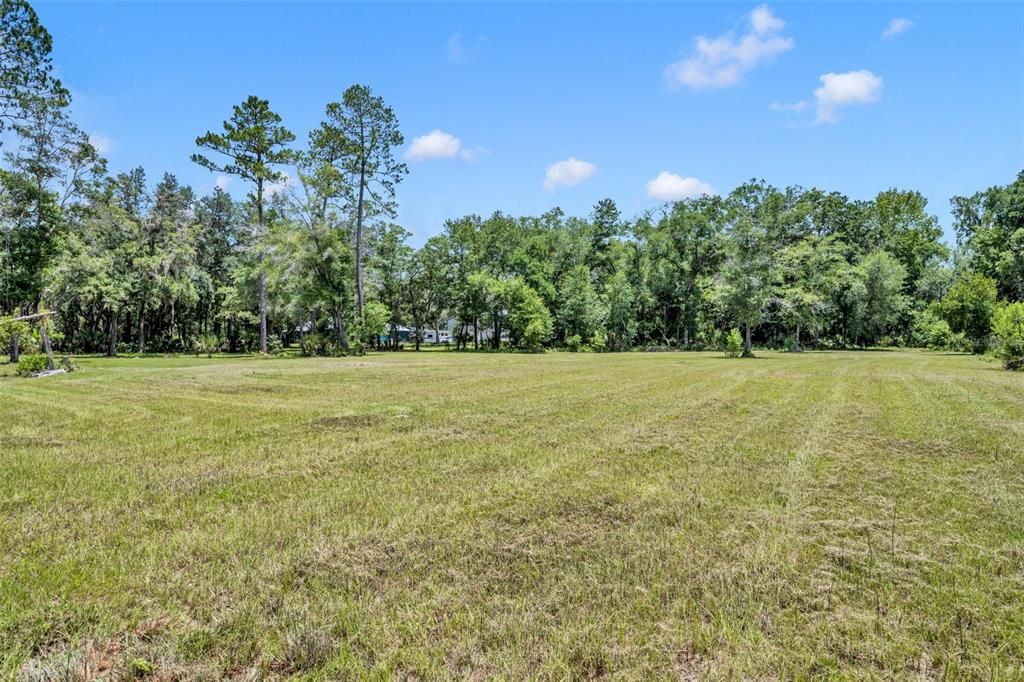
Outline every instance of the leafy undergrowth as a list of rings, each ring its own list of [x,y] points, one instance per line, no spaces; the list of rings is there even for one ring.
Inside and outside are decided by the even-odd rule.
[[[1024,377],[968,356],[897,352],[773,354],[748,362],[701,354],[549,355],[387,354],[355,359],[268,360],[169,358],[82,361],[85,371],[40,382],[0,380],[0,673],[21,679],[344,678],[781,678],[831,676],[1013,678],[1024,673]]]

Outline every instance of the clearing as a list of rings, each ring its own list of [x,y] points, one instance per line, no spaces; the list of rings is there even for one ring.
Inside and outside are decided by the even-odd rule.
[[[767,353],[758,360],[727,360],[715,354],[487,354],[409,352],[340,359],[168,358],[84,359],[82,372],[44,379],[0,378],[0,676],[47,680],[67,672],[176,678],[266,677],[349,678],[783,678],[831,675],[1014,678],[1024,672],[1024,378],[976,357],[918,352]]]

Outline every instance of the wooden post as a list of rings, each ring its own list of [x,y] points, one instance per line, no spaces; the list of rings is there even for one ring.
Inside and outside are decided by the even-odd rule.
[[[40,330],[43,347],[47,356],[47,369],[51,371],[55,369],[52,349],[48,332],[48,317],[45,316],[40,319]]]

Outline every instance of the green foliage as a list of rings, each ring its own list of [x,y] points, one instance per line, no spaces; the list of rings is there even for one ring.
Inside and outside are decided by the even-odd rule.
[[[129,665],[129,672],[132,678],[139,679],[145,678],[151,676],[155,671],[155,665],[144,658],[138,657],[132,659]]]
[[[48,360],[47,356],[39,354],[22,355],[19,360],[17,365],[16,372],[19,376],[27,377],[47,370],[48,366]]]
[[[520,278],[516,277],[498,285],[500,300],[507,312],[507,322],[509,334],[513,344],[531,352],[540,352],[544,344],[549,340],[553,330],[553,322],[552,317],[540,296]]]
[[[357,330],[356,337],[366,344],[376,345],[377,341],[386,331],[388,322],[391,316],[391,311],[384,304],[375,301],[367,304],[365,308],[362,323]]]
[[[860,340],[866,343],[880,343],[905,312],[908,305],[908,299],[902,293],[906,277],[906,270],[893,256],[883,250],[869,254],[863,259],[855,271],[862,287],[857,289],[855,294],[861,297],[859,327],[861,331]]]
[[[955,333],[947,322],[938,315],[933,309],[929,308],[916,313],[914,317],[914,325],[912,329],[911,339],[912,345],[928,348],[934,350],[961,351],[971,350],[972,346],[963,333]]]
[[[927,200],[920,192],[891,189],[879,193],[872,204],[868,224],[879,246],[894,257],[903,268],[906,290],[913,291],[928,266],[948,256],[948,248],[941,243],[942,231],[937,219],[926,212]]]
[[[599,298],[592,282],[589,268],[583,264],[574,268],[564,277],[558,292],[559,305],[557,320],[561,332],[565,337],[567,347],[569,344],[569,338],[573,336],[580,338],[580,345],[589,344],[605,319],[606,311]]]
[[[194,351],[197,356],[203,354],[211,358],[213,354],[221,351],[223,346],[223,341],[215,335],[211,334],[206,334],[197,338],[194,344]]]
[[[997,297],[996,282],[992,278],[973,272],[964,272],[956,279],[939,305],[938,309],[940,314],[952,330],[969,338],[973,345],[974,351],[979,353],[985,350],[992,325],[992,320],[996,307]]]
[[[191,154],[192,161],[212,171],[237,176],[255,184],[258,192],[257,200],[262,211],[263,190],[265,183],[281,181],[285,177],[273,166],[289,163],[296,157],[287,147],[296,137],[282,125],[282,118],[270,109],[269,101],[255,96],[250,96],[240,104],[234,106],[231,118],[223,122],[223,133],[209,131],[195,140],[196,146],[227,158],[223,164],[198,153]]]
[[[21,344],[27,347],[31,339],[32,329],[27,321],[15,320],[15,316],[0,316],[0,353],[10,345],[12,336],[17,335]]]
[[[25,0],[1,0],[0,5],[0,45],[4,46],[0,53],[0,133],[6,123],[20,118],[33,99],[63,89],[58,81],[53,79],[51,61],[52,40],[50,35],[40,23],[31,5]]]
[[[637,323],[634,305],[636,299],[635,292],[629,281],[628,275],[622,270],[617,270],[609,282],[607,288],[607,296],[606,345],[608,350],[615,351],[627,350],[632,347],[637,331]]]
[[[309,135],[310,152],[324,185],[331,187],[325,194],[328,199],[341,198],[346,201],[350,213],[355,215],[354,264],[357,312],[360,319],[365,313],[363,274],[364,222],[367,217],[380,216],[393,219],[395,212],[395,189],[409,169],[394,158],[394,151],[405,143],[395,112],[366,85],[353,85],[345,90],[340,101],[328,103],[325,110],[326,120]]]
[[[951,200],[958,243],[969,258],[970,268],[995,280],[1000,297],[1009,300],[1024,300],[1024,169],[1012,182],[1005,186],[995,186],[968,197],[955,197]]]
[[[727,333],[725,341],[725,353],[727,357],[734,358],[740,357],[743,352],[743,339],[739,329],[733,328]]]
[[[992,331],[999,343],[996,353],[1002,359],[1005,368],[1011,370],[1024,370],[1024,303],[1017,302],[1001,306],[995,313],[992,326]]]

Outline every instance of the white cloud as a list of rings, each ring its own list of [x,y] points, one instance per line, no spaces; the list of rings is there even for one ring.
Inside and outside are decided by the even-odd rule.
[[[886,39],[892,39],[910,29],[915,24],[909,19],[900,17],[896,17],[891,20],[886,29],[882,32],[882,37]]]
[[[692,56],[668,66],[665,71],[665,78],[672,87],[684,86],[694,89],[719,88],[736,85],[741,82],[743,74],[760,64],[771,60],[776,56],[793,48],[795,44],[794,39],[777,35],[785,26],[785,22],[776,16],[767,5],[760,5],[749,14],[750,31],[738,38],[731,32],[712,39],[702,36],[695,38]]]
[[[792,103],[784,103],[774,102],[769,105],[769,108],[773,111],[802,112],[808,105],[808,101],[803,100]]]
[[[487,151],[483,146],[464,147],[458,137],[439,129],[435,129],[429,133],[414,138],[405,155],[407,159],[418,161],[433,159],[456,158],[466,163],[476,163]]]
[[[647,183],[647,196],[660,201],[677,201],[687,198],[694,198],[704,195],[716,195],[714,188],[709,184],[694,177],[683,177],[667,171],[661,171],[657,177]]]
[[[281,172],[284,177],[280,182],[272,182],[264,185],[264,197],[269,200],[276,195],[288,189],[297,185],[296,179],[286,172]],[[217,182],[219,183],[222,176],[218,176]]]
[[[866,104],[878,101],[882,96],[883,80],[867,69],[842,73],[826,73],[819,77],[823,85],[814,91],[817,107],[816,123],[830,123],[839,120],[838,112],[843,107],[856,104]]]
[[[98,133],[89,135],[88,141],[96,150],[101,155],[106,154],[113,146],[113,142],[110,138]]]
[[[593,175],[597,169],[597,165],[571,157],[568,159],[556,162],[548,167],[543,185],[544,189],[549,192],[561,187],[569,187],[577,185]]]
[[[767,5],[761,5],[753,10],[750,14],[751,25],[754,32],[758,34],[764,34],[780,31],[785,27],[785,22],[775,16]]]
[[[439,129],[435,129],[429,133],[414,138],[406,154],[406,158],[419,161],[440,158],[452,158],[458,155],[461,145],[460,139]]]
[[[215,183],[215,187],[220,189],[226,191],[228,187],[232,182],[233,178],[227,175],[219,174],[216,178]]]

